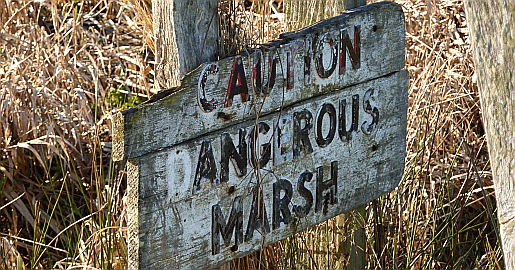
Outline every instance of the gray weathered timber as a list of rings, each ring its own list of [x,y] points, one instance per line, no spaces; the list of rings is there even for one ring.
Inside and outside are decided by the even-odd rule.
[[[140,177],[139,170],[139,163],[138,159],[132,159],[127,161],[126,167],[127,171],[127,202],[128,240],[128,257],[129,269],[134,270],[140,269],[139,264],[139,249],[140,245],[139,238],[139,218],[138,220],[139,211],[138,207],[140,198],[139,195],[139,181]]]
[[[342,15],[322,21],[298,32],[284,34],[283,39],[272,42],[248,56],[239,56],[203,65],[185,77],[179,91],[147,104],[115,115],[114,118],[113,159],[118,160],[137,157],[159,149],[169,147],[186,140],[230,126],[243,120],[255,118],[257,114],[265,115],[291,104],[338,89],[357,84],[398,71],[404,67],[405,35],[403,10],[397,3],[383,2],[357,8]],[[233,89],[238,89],[240,83],[240,76],[245,78],[248,92],[246,102],[242,102],[242,95],[234,95],[231,101],[227,99],[230,79],[234,79]],[[253,80],[254,68],[261,58],[262,70],[261,89],[269,94],[258,94],[258,80]],[[266,89],[272,64],[277,59],[275,83],[271,89]],[[349,56],[352,49],[359,52],[360,59],[353,64]],[[348,37],[349,47],[340,42],[340,30],[344,37]],[[239,75],[234,67],[242,66],[246,75]],[[359,46],[356,45],[356,29],[360,30]],[[203,102],[205,110],[199,105]],[[343,52],[340,58],[340,48]]]
[[[366,5],[366,0],[345,0],[345,9],[352,9],[361,6]]]
[[[515,109],[515,1],[497,1],[465,1],[465,7],[473,48],[473,53],[479,85],[481,103],[494,181],[498,212],[498,216],[506,269],[515,269],[515,119],[514,115]]]
[[[138,189],[138,200],[130,200],[129,209],[138,209],[138,215],[132,218],[138,221],[129,231],[129,235],[139,235],[137,255],[131,254],[129,258],[138,257],[140,269],[209,269],[218,267],[226,262],[243,256],[374,199],[394,189],[401,178],[404,169],[406,125],[407,121],[408,71],[403,70],[396,73],[290,105],[281,110],[259,118],[261,133],[255,135],[252,130],[257,121],[251,119],[221,130],[213,132],[137,158],[138,162],[131,161],[129,169],[135,176],[129,177],[129,186]],[[231,148],[222,145],[229,137],[237,152],[228,161],[227,179],[223,180],[223,152]],[[266,156],[266,142],[271,144],[270,160],[264,158],[259,171],[252,164],[252,148],[256,149],[256,156]],[[266,226],[252,226],[252,214],[252,210],[266,209]],[[246,166],[238,167],[237,154],[244,156],[245,148],[248,157]],[[262,187],[263,200],[257,200],[258,187]],[[210,175],[209,164],[215,172]],[[345,125],[340,121],[345,118]]]
[[[156,63],[155,68],[156,80],[155,87],[159,89],[166,89],[179,86],[182,79],[186,74],[196,68],[202,63],[215,60],[217,55],[218,47],[218,35],[217,0],[152,0],[152,7],[153,21],[156,51]]]
[[[294,31],[310,25],[324,19],[340,15],[344,10],[352,8],[346,8],[346,0],[285,0],[283,2],[287,22],[287,29],[290,31]]]

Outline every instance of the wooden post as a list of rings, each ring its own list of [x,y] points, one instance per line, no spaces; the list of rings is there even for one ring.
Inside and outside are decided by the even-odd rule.
[[[345,214],[350,216],[354,218],[353,227],[353,233],[350,245],[347,246],[350,248],[349,252],[350,256],[349,260],[348,269],[365,269],[366,263],[366,237],[365,230],[366,216],[366,212],[365,205],[361,205],[356,209],[354,215],[350,214]],[[345,0],[344,5],[345,9],[352,9],[366,4],[366,0]]]
[[[348,269],[365,269],[366,263],[366,236],[365,232],[366,212],[365,205],[363,205],[354,210],[356,215],[349,214],[345,214],[354,219],[353,226],[353,233],[352,238],[349,245],[347,245],[349,249],[350,258],[349,259]],[[366,4],[366,0],[345,0],[344,7],[346,9],[352,9]]]
[[[366,269],[366,237],[365,230],[366,216],[366,212],[365,205],[362,205],[357,208],[349,213],[346,213],[347,219],[346,217],[347,222],[350,222],[349,228],[352,228],[348,233],[347,239],[346,243],[347,253],[350,254],[347,269]]]
[[[347,246],[349,249],[348,251],[350,255],[349,259],[349,263],[346,269],[365,269],[366,263],[366,236],[365,232],[366,212],[365,205],[361,205],[356,209],[354,215],[350,214],[346,214],[352,219],[346,219],[352,222],[353,226],[353,230],[352,237],[348,234]],[[366,0],[344,0],[344,7],[346,10],[355,8],[366,4]]]
[[[515,1],[470,1],[465,1],[465,8],[473,49],[473,54],[478,80],[482,110],[488,144],[495,189],[498,211],[498,218],[506,269],[515,269],[515,142],[515,122],[514,118],[515,106],[515,21]]]
[[[153,0],[152,4],[156,62],[155,68],[156,80],[155,88],[162,90],[172,88],[180,85],[183,77],[202,63],[216,60],[218,44],[217,0]],[[127,163],[128,179],[128,214],[129,218],[128,231],[129,239],[128,258],[128,269],[140,269],[139,260],[140,260],[139,219],[139,160],[135,158],[130,158]],[[125,127],[119,118],[114,117],[115,126],[119,126],[113,141],[117,142],[117,137]],[[116,161],[126,158],[116,154],[112,156]]]
[[[286,12],[290,22],[288,27],[291,31],[296,30],[326,18],[339,15],[345,10],[356,8],[360,6],[366,5],[366,0],[318,0],[316,1],[308,0],[285,1]],[[357,208],[351,213],[345,214],[344,220],[349,223],[345,227],[347,228],[346,253],[350,254],[349,260],[348,269],[364,269],[366,261],[366,237],[364,228],[366,217],[365,204]]]
[[[345,10],[352,9],[366,4],[366,0],[315,0],[317,1],[309,0],[290,0],[288,1],[284,1],[285,11],[288,17],[288,30],[293,31],[312,24],[327,18],[340,15]]]
[[[156,49],[156,63],[155,67],[156,79],[156,88],[161,89],[167,89],[178,86],[185,75],[197,67],[202,63],[216,60],[218,48],[218,33],[217,4],[217,0],[153,0],[152,5],[154,30]]]
[[[364,5],[366,5],[366,0],[345,0],[345,1],[344,5],[345,9],[351,9]]]

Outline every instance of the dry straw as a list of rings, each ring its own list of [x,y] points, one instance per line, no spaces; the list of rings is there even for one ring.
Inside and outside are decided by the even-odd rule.
[[[151,96],[151,71],[152,59],[148,55],[143,39],[145,31],[133,20],[135,12],[132,7],[120,1],[14,1],[0,0],[0,139],[0,197],[1,203],[0,228],[2,248],[0,254],[0,268],[11,269],[27,267],[44,269],[63,268],[80,265],[104,268],[106,263],[112,266],[125,264],[124,246],[125,222],[123,215],[123,171],[114,174],[115,165],[110,162],[111,110],[134,105],[138,98]]]

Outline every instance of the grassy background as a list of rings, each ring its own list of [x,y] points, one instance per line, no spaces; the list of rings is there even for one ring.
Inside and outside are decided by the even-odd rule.
[[[25,1],[0,1],[0,269],[124,269],[127,263],[127,217],[125,207],[126,174],[124,164],[111,162],[111,116],[113,112],[135,106],[153,95],[153,49],[150,1]],[[410,77],[406,170],[400,185],[394,192],[366,205],[365,214],[353,213],[340,216],[233,263],[229,267],[240,269],[344,269],[349,257],[348,246],[353,243],[352,231],[363,231],[366,236],[367,269],[503,269],[503,262],[497,227],[495,198],[465,15],[461,0],[398,0],[405,10],[407,38],[407,67]],[[254,46],[276,37],[286,29],[295,29],[302,26],[298,21],[290,21],[284,14],[282,1],[239,1],[219,0],[221,32],[220,52],[224,56],[234,54],[246,46]]]

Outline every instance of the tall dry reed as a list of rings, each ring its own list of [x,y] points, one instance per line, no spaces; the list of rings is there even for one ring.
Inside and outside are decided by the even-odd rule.
[[[110,117],[112,110],[126,108],[151,95],[151,58],[146,58],[148,46],[143,42],[143,31],[133,19],[135,11],[122,1],[18,1],[0,0],[0,139],[0,205],[0,268],[10,269],[39,268],[66,268],[72,266],[91,266],[105,268],[120,268],[125,262],[124,246],[125,224],[123,197],[125,173],[110,161],[111,129]]]

